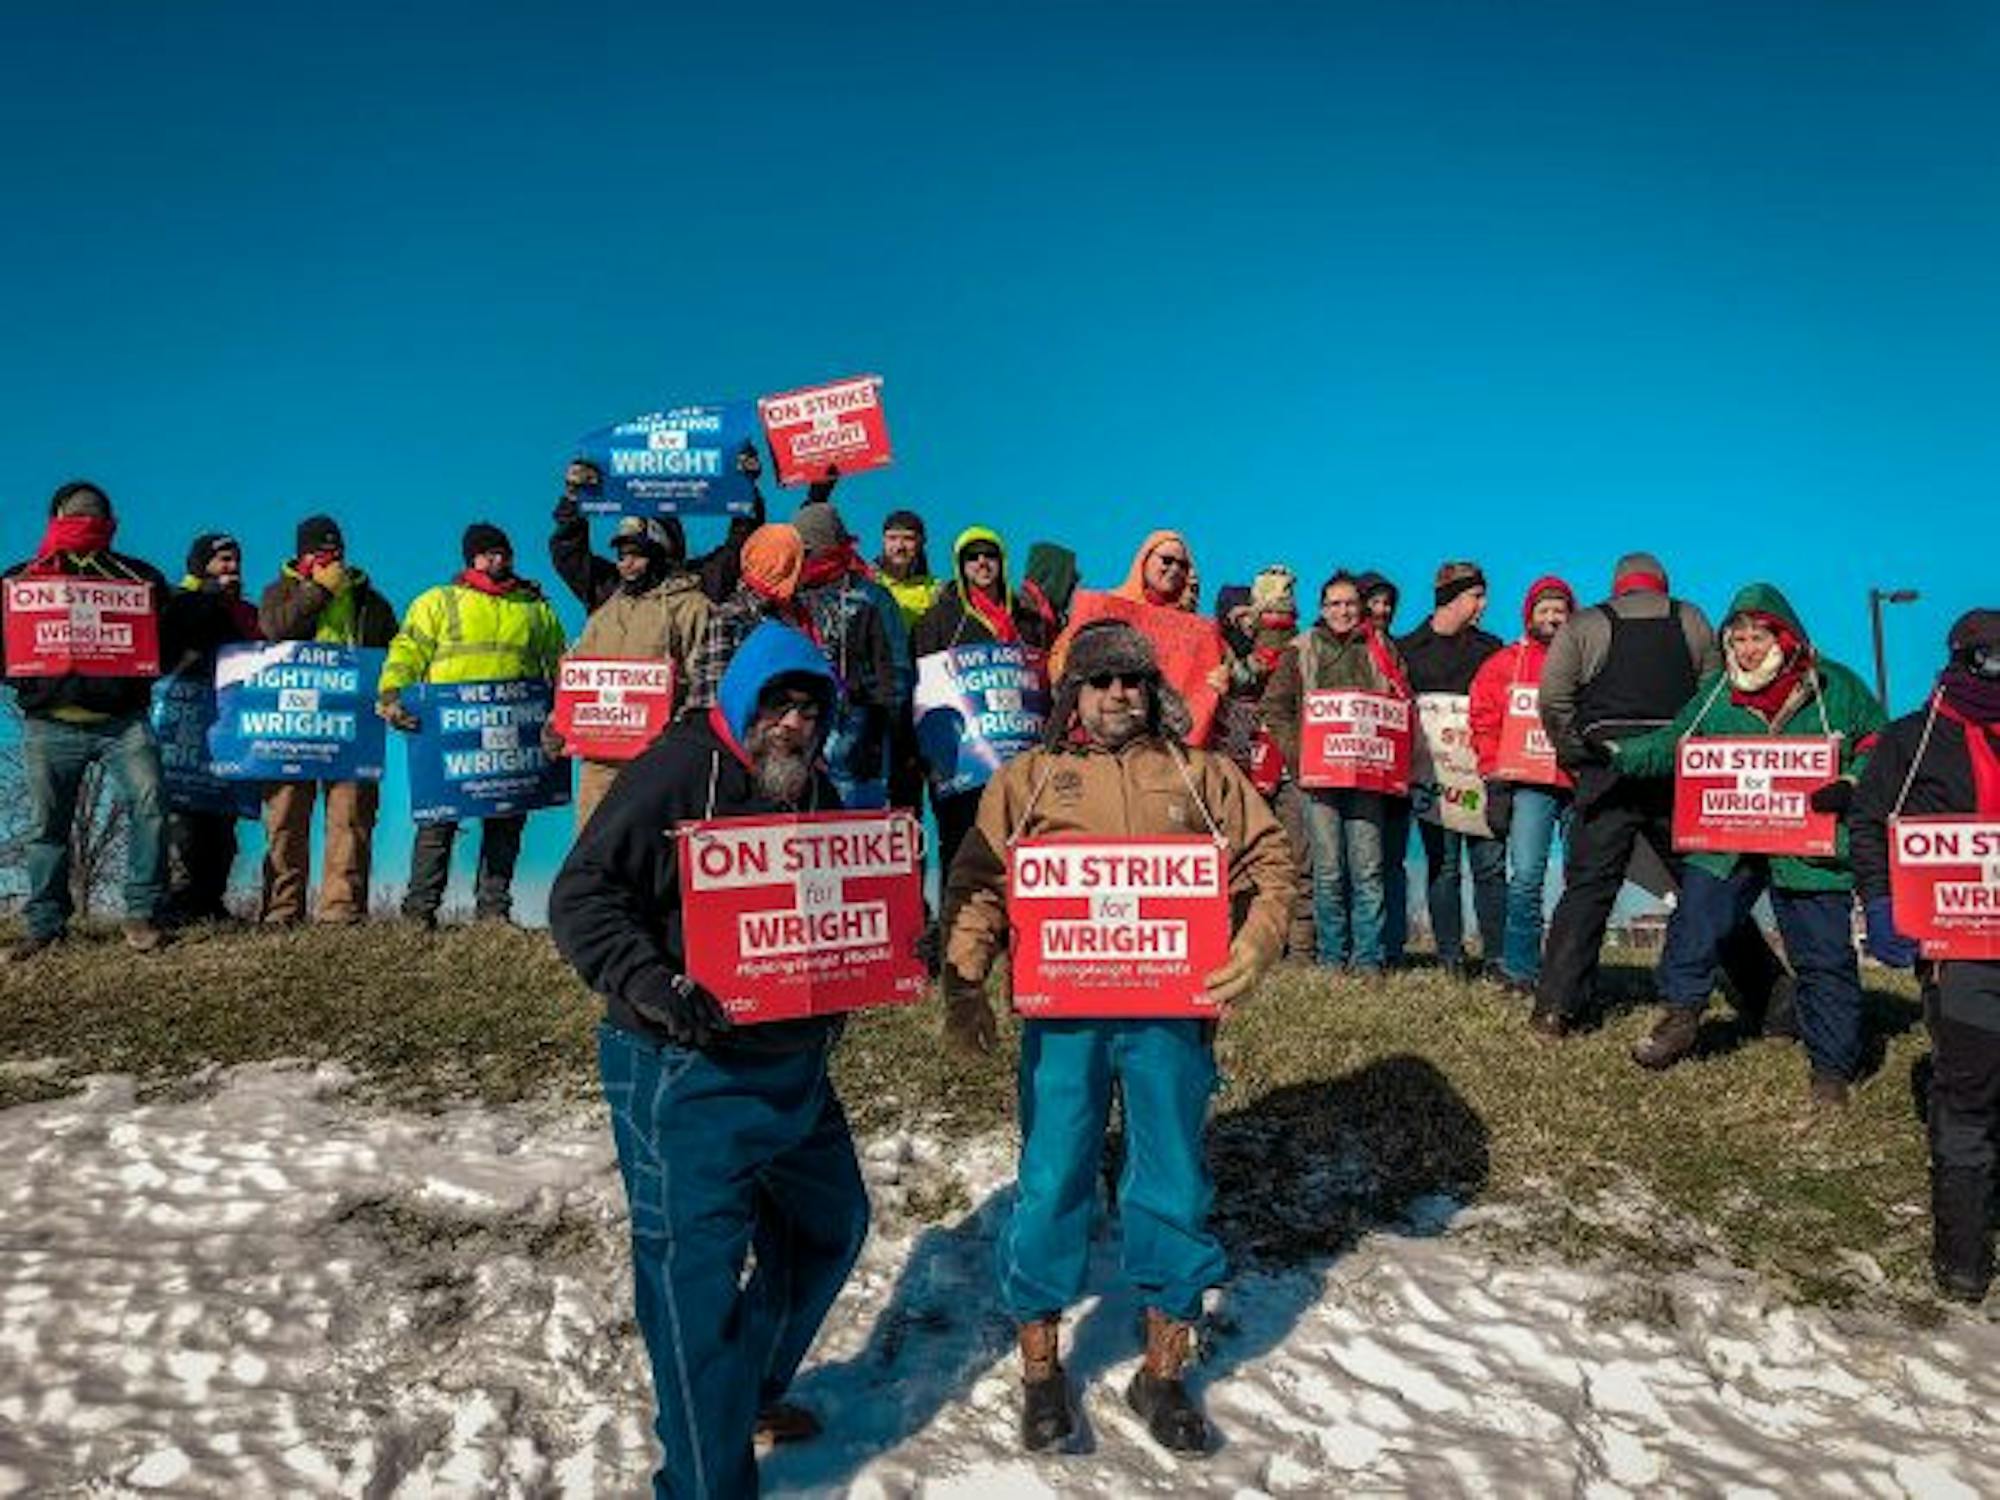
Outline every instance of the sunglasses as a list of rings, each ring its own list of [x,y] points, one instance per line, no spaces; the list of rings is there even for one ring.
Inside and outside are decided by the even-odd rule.
[[[1174,555],[1162,555],[1156,554],[1155,559],[1162,567],[1171,568],[1182,571],[1187,571],[1191,566],[1191,560],[1185,557]]]
[[[822,710],[819,700],[809,695],[789,695],[762,705],[760,712],[774,720],[781,720],[789,716],[797,718],[803,722],[812,723],[820,718]]]
[[[998,550],[989,547],[968,549],[963,555],[963,560],[968,564],[976,562],[999,562],[1002,558]]]
[[[1119,672],[1109,672],[1090,675],[1085,680],[1090,687],[1100,692],[1110,690],[1115,684],[1129,691],[1147,686],[1151,680],[1148,675],[1141,673]]]

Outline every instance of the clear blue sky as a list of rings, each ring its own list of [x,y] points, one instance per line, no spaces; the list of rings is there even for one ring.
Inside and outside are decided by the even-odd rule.
[[[48,491],[72,474],[99,478],[120,505],[130,548],[174,568],[193,531],[227,525],[245,537],[254,584],[273,573],[300,514],[330,508],[398,606],[455,568],[464,523],[496,518],[543,577],[546,515],[570,440],[590,427],[661,403],[751,394],[865,370],[883,374],[899,464],[842,490],[849,523],[869,534],[890,507],[916,505],[942,536],[975,519],[1076,544],[1091,582],[1110,582],[1148,526],[1185,528],[1210,588],[1283,557],[1314,581],[1335,564],[1384,566],[1421,605],[1440,557],[1475,555],[1492,575],[1501,634],[1528,579],[1553,568],[1597,595],[1620,549],[1660,550],[1682,591],[1713,609],[1750,577],[1783,584],[1830,651],[1866,669],[1868,583],[1921,586],[1925,599],[1892,616],[1893,667],[1906,708],[1958,610],[1995,601],[1992,527],[2000,438],[2000,10],[1982,3],[1378,4],[661,7],[113,5],[14,6],[0,23],[3,227],[0,237],[0,551],[31,551]],[[531,842],[530,887],[545,882],[568,825],[550,813]],[[407,830],[386,816],[382,874],[401,878]]]

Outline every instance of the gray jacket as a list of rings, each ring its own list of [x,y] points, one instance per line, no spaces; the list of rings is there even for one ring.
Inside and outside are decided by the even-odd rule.
[[[1663,618],[1675,611],[1683,630],[1697,681],[1721,667],[1718,643],[1709,621],[1697,606],[1651,590],[1629,592],[1573,614],[1553,638],[1541,677],[1539,705],[1544,725],[1564,764],[1581,764],[1589,755],[1574,730],[1577,695],[1602,671],[1608,660],[1612,636],[1612,613],[1629,620]]]

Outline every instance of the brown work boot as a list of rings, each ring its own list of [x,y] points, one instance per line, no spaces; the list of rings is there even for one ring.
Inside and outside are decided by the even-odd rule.
[[[1019,1325],[1018,1333],[1023,1372],[1022,1445],[1029,1452],[1043,1451],[1067,1440],[1074,1431],[1066,1376],[1059,1359],[1060,1318],[1052,1316]]]
[[[822,1423],[812,1412],[792,1402],[780,1400],[763,1407],[758,1414],[753,1439],[759,1448],[810,1441],[819,1437],[823,1431]]]
[[[139,918],[125,921],[122,927],[124,942],[130,949],[140,953],[153,953],[164,947],[168,941],[167,934],[151,920]]]
[[[1637,1064],[1651,1070],[1665,1070],[1694,1052],[1699,1033],[1701,1014],[1697,1008],[1675,1006],[1665,1009],[1648,1036],[1632,1047],[1631,1056]]]
[[[1191,1353],[1193,1325],[1169,1317],[1155,1309],[1146,1310],[1146,1352],[1127,1392],[1128,1405],[1146,1421],[1151,1436],[1171,1452],[1202,1455],[1208,1447],[1208,1429],[1205,1419],[1186,1392],[1183,1375]]]
[[[1816,1108],[1839,1110],[1847,1108],[1850,1102],[1851,1092],[1849,1082],[1835,1074],[1816,1071],[1811,1075],[1810,1100]]]

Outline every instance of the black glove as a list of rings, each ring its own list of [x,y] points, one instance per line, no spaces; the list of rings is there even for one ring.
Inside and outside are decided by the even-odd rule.
[[[1498,780],[1489,780],[1484,783],[1485,789],[1485,801],[1484,812],[1487,825],[1496,839],[1506,839],[1510,828],[1515,789],[1512,783]]]
[[[839,471],[837,466],[829,465],[823,478],[814,482],[809,486],[806,503],[828,503],[839,480]]]
[[[1809,797],[1809,806],[1815,812],[1845,816],[1851,807],[1855,791],[1854,781],[1843,778],[1831,781],[1814,790]]]
[[[674,1045],[699,1049],[708,1047],[731,1027],[729,1018],[711,992],[683,974],[665,974],[644,981],[637,994],[627,994],[628,1001],[639,1016],[666,1034]]]
[[[1593,729],[1583,731],[1580,736],[1580,741],[1595,763],[1614,766],[1617,741],[1600,731]]]
[[[581,518],[582,514],[579,501],[574,493],[565,492],[555,505],[552,518],[558,525],[567,525]]]

